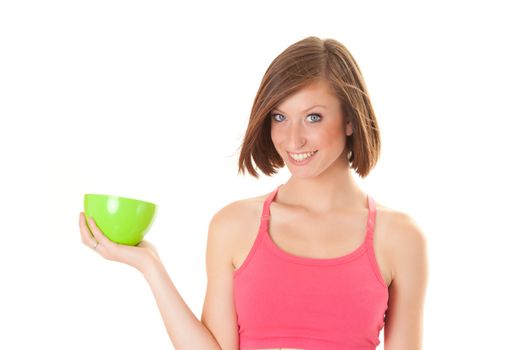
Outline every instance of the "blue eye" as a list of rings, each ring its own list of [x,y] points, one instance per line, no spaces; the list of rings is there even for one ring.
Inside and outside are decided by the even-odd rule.
[[[319,119],[313,121],[316,121],[314,122],[320,121],[321,117],[319,114],[309,114],[308,117],[313,116],[317,117]]]
[[[273,121],[279,122],[283,121],[285,117],[281,114],[279,114],[275,113],[277,114],[272,114],[271,116]],[[314,117],[313,120],[313,122],[317,122],[321,120],[322,117],[318,114],[314,113],[310,114],[306,117]],[[282,119],[278,119],[278,116],[283,117]]]
[[[285,117],[281,115],[283,114],[273,114],[272,117],[273,120],[279,122],[282,120],[278,120],[274,117],[279,116]]]

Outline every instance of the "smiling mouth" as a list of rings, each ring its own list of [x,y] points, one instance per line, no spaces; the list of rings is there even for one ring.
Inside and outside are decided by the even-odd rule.
[[[317,149],[316,151],[300,153],[293,153],[287,152],[290,157],[294,160],[300,162],[305,160],[311,157],[319,151]]]

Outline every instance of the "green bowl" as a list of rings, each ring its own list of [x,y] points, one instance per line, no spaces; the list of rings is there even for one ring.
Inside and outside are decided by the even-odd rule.
[[[97,225],[104,234],[113,242],[134,246],[141,242],[148,231],[153,221],[156,214],[156,205],[152,203],[140,200],[116,196],[99,194],[84,194],[84,210],[86,218],[93,217]]]

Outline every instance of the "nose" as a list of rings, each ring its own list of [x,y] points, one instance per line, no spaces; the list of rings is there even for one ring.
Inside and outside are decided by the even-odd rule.
[[[291,123],[291,125],[289,128],[288,139],[288,143],[289,151],[293,151],[300,150],[300,148],[306,144],[306,136],[304,132],[303,127],[300,123]]]

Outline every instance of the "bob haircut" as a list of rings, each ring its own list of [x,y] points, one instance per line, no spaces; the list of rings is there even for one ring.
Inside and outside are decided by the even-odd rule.
[[[345,120],[352,122],[353,134],[346,137],[346,150],[350,165],[360,177],[365,178],[378,161],[380,150],[380,135],[376,119],[361,71],[353,57],[344,45],[333,39],[322,40],[318,37],[310,36],[291,45],[275,58],[265,73],[254,101],[239,157],[238,172],[244,175],[246,170],[257,179],[258,175],[252,162],[267,176],[275,175],[278,169],[284,167],[284,161],[277,152],[271,139],[271,125],[270,112],[288,97],[309,84],[320,79],[328,81],[340,102]]]

